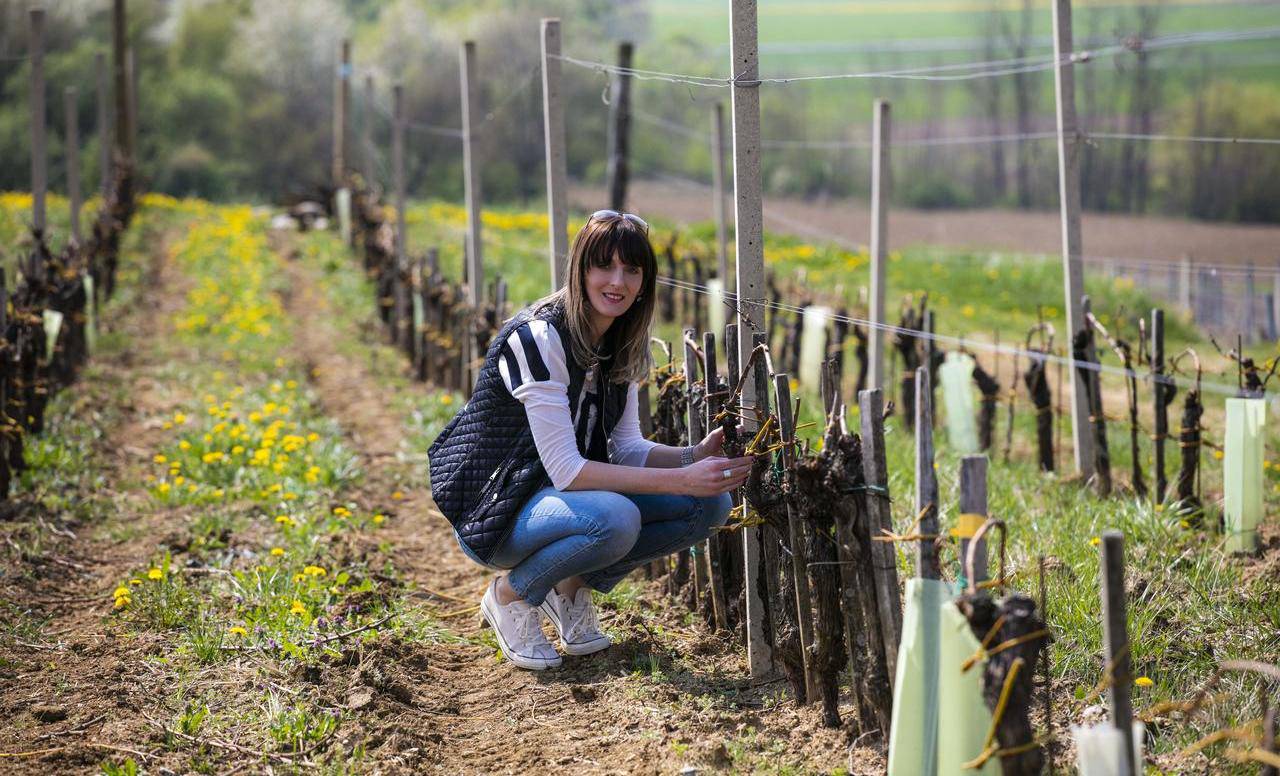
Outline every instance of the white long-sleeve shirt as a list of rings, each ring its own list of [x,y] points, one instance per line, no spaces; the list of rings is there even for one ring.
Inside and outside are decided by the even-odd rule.
[[[594,369],[589,369],[575,401],[571,402],[568,394],[570,381],[565,345],[556,329],[545,321],[534,319],[517,328],[502,346],[499,359],[499,371],[510,393],[524,405],[536,447],[544,467],[555,488],[564,491],[575,479],[587,460],[579,450],[587,449],[596,424],[600,423]],[[637,386],[630,384],[622,414],[609,436],[610,463],[632,466],[644,466],[650,450],[657,444],[642,437],[639,425]],[[571,416],[571,405],[576,411]]]

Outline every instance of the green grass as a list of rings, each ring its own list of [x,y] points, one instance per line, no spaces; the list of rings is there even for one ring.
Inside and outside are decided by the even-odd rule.
[[[1280,657],[1280,582],[1264,574],[1244,574],[1247,561],[1225,555],[1218,532],[1190,528],[1183,516],[1125,493],[1132,456],[1126,426],[1113,422],[1109,436],[1117,495],[1100,500],[1076,481],[1040,473],[1032,458],[1034,415],[1023,402],[1016,408],[1013,461],[994,453],[989,475],[989,512],[1009,523],[1008,570],[1020,590],[1035,593],[1038,555],[1046,556],[1049,621],[1053,627],[1052,666],[1059,697],[1084,698],[1099,680],[1103,666],[1096,538],[1111,528],[1125,533],[1134,675],[1151,678],[1151,687],[1134,687],[1135,708],[1190,696],[1225,656],[1273,661]],[[998,329],[1002,343],[1021,342],[1024,331],[1042,315],[1064,330],[1060,264],[1025,256],[960,253],[920,248],[893,255],[888,268],[889,300],[930,290],[939,332],[989,342]],[[787,300],[798,305],[807,298],[857,310],[857,289],[868,282],[866,257],[829,245],[812,245],[794,238],[766,234],[766,261],[783,278],[804,269],[806,279]],[[545,287],[545,223],[526,223],[516,211],[494,211],[485,232],[487,266],[508,279],[514,300],[535,299]],[[1231,676],[1224,685],[1232,699],[1193,723],[1161,729],[1155,751],[1167,755],[1220,726],[1256,716],[1255,679]],[[902,531],[913,522],[914,438],[903,426],[901,408],[885,427],[894,523]],[[454,207],[418,204],[410,211],[411,246],[440,245],[443,271],[457,278],[462,260],[457,238],[461,215]],[[1093,277],[1086,282],[1100,319],[1122,337],[1136,339],[1135,317],[1155,305],[1127,281]],[[951,448],[942,423],[935,433],[943,526],[951,525],[957,515],[959,455]],[[1192,325],[1175,315],[1168,320],[1167,349],[1171,353],[1189,345],[1198,346],[1210,367],[1227,373],[1205,379],[1233,382],[1233,376]],[[1206,449],[1201,456],[1210,527],[1217,522],[1222,463]],[[711,261],[712,226],[700,223],[683,232],[679,244]],[[735,764],[754,769],[762,744],[749,737],[726,744]],[[1221,396],[1207,394],[1207,439],[1221,441]],[[1267,509],[1280,507],[1280,466],[1267,469]],[[1124,415],[1119,378],[1107,374],[1109,414]],[[820,421],[812,391],[803,387],[802,420]],[[1061,434],[1060,467],[1070,471],[1070,427]],[[655,677],[672,669],[638,659],[636,671]],[[1140,440],[1147,482],[1151,483],[1150,444],[1144,431]],[[1174,441],[1167,446],[1169,479],[1175,475],[1180,450]],[[898,555],[902,575],[914,573],[905,546]],[[630,604],[624,590],[605,599],[621,609]],[[654,242],[662,245],[671,226],[657,222]],[[1076,719],[1084,705],[1078,701],[1057,713]],[[1001,406],[996,436],[1002,440],[1007,410]],[[958,574],[953,552],[947,556],[947,576]],[[1264,345],[1253,348],[1254,355],[1269,357],[1275,349]],[[1149,405],[1148,386],[1140,386],[1140,400]],[[659,326],[665,336],[674,336],[675,325]],[[1272,452],[1280,438],[1274,431],[1268,435]],[[852,428],[859,423],[856,407],[850,407]],[[1007,389],[1010,363],[1001,365]],[[979,356],[991,369],[991,357],[978,349]],[[1052,388],[1057,396],[1056,374],[1050,369]],[[1151,424],[1145,406],[1142,423]],[[1116,365],[1109,352],[1103,361]]]

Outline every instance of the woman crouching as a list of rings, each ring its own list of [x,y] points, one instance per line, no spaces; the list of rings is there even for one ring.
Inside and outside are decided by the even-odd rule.
[[[508,320],[487,350],[472,396],[430,448],[432,493],[439,507],[451,522],[463,551],[479,564],[502,571],[485,590],[480,607],[506,657],[516,666],[536,670],[560,666],[561,657],[541,630],[543,613],[552,621],[564,653],[583,656],[609,647],[611,641],[600,629],[590,590],[608,592],[633,569],[701,542],[725,521],[731,504],[728,492],[741,485],[749,474],[751,458],[722,458],[722,433],[718,428],[696,445],[682,448],[653,443],[640,435],[636,382],[647,378],[650,367],[649,342],[655,299],[656,263],[646,224],[637,216],[605,210],[594,213],[573,241],[567,285]]]

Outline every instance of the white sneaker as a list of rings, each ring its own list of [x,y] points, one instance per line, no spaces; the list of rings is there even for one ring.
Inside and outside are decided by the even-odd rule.
[[[554,625],[560,637],[561,645],[565,652],[572,655],[588,655],[611,646],[611,639],[601,632],[597,613],[592,601],[591,590],[584,586],[578,590],[573,601],[560,594],[553,588],[546,597],[540,607]]]
[[[496,578],[486,590],[481,603],[481,611],[484,618],[493,629],[502,652],[515,666],[531,670],[542,670],[561,666],[562,659],[541,630],[541,611],[520,599],[504,606],[497,599],[495,591]]]

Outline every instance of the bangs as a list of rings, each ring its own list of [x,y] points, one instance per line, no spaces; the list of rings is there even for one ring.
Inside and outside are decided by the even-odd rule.
[[[604,222],[599,221],[588,223],[580,233],[579,237],[582,241],[582,251],[590,265],[603,268],[608,266],[616,254],[624,265],[640,268],[648,274],[656,273],[656,260],[649,238],[626,219],[617,219]]]

